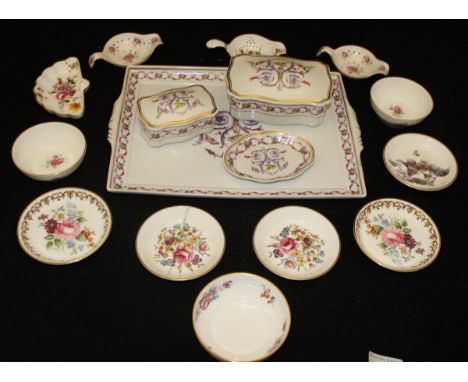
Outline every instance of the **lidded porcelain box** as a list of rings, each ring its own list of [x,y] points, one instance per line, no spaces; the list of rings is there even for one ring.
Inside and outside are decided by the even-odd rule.
[[[299,124],[314,126],[322,123],[331,101],[331,88],[332,82],[328,66],[318,61],[312,61],[300,60],[288,57],[239,55],[232,58],[230,64],[227,75],[227,82],[230,105],[230,113],[235,118],[243,120],[255,120],[266,123],[282,125]]]
[[[170,89],[157,94],[141,98],[137,101],[139,118],[143,136],[149,145],[156,147],[169,143],[173,143],[188,140],[200,134],[208,133],[214,128],[214,118],[217,112],[217,108],[213,97],[204,86],[198,85],[192,85],[192,86]]]

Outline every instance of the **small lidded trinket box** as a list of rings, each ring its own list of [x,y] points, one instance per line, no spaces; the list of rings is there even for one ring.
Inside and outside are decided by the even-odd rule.
[[[328,66],[318,61],[306,61],[287,57],[238,55],[232,58],[230,64],[227,75],[227,82],[230,105],[230,112],[233,117],[242,120],[255,120],[266,123],[282,125],[299,124],[316,126],[322,123],[331,101],[331,88],[332,82]]]
[[[139,118],[143,136],[149,145],[156,147],[169,143],[173,143],[188,140],[200,134],[208,133],[214,128],[214,118],[217,112],[217,108],[213,97],[204,86],[198,85],[194,85],[186,87],[178,88],[167,90],[157,94],[141,98],[137,101]]]

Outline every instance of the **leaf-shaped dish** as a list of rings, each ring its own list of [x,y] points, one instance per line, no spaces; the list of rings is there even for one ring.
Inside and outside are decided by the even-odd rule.
[[[225,169],[234,176],[262,183],[267,183],[291,179],[300,175],[306,170],[311,167],[315,159],[315,155],[314,150],[310,142],[301,137],[296,137],[287,133],[274,130],[269,130],[248,134],[242,137],[232,144],[225,152],[223,158]]]
[[[114,36],[106,42],[103,51],[94,53],[90,56],[88,61],[91,68],[92,68],[97,60],[102,59],[117,66],[124,67],[131,65],[138,65],[143,63],[149,58],[156,48],[163,43],[158,33],[147,34],[127,33],[123,33]]]
[[[75,57],[70,57],[65,60],[56,62],[51,66],[45,69],[37,79],[33,91],[36,97],[36,101],[48,111],[61,117],[80,118],[83,116],[85,110],[84,93],[89,88],[89,81],[82,77],[79,60]]]

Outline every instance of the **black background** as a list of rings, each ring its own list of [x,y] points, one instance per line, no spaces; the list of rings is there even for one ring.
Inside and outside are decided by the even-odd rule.
[[[466,250],[466,137],[467,83],[466,79],[467,23],[459,21],[246,21],[124,20],[118,21],[3,21],[0,28],[4,40],[0,51],[2,74],[2,110],[0,175],[3,192],[0,309],[0,359],[31,361],[129,360],[134,361],[206,361],[212,359],[197,342],[192,329],[191,316],[193,302],[201,288],[213,278],[228,272],[245,271],[262,275],[275,283],[289,299],[292,315],[292,327],[285,344],[270,361],[365,361],[369,350],[411,361],[468,360],[467,327],[468,254]],[[128,31],[143,33],[158,32],[164,41],[146,64],[172,65],[227,66],[229,59],[225,50],[204,48],[208,38],[219,38],[228,42],[240,33],[258,33],[275,40],[283,40],[291,57],[312,59],[321,45],[339,46],[350,43],[362,45],[390,64],[390,74],[414,79],[429,90],[435,101],[434,112],[421,124],[404,131],[426,133],[447,144],[458,159],[459,177],[450,188],[432,193],[413,190],[399,183],[384,169],[382,150],[387,140],[401,132],[383,125],[372,110],[369,101],[369,89],[377,77],[361,80],[344,79],[349,101],[356,111],[361,128],[364,147],[362,158],[368,194],[367,199],[319,200],[222,200],[107,193],[105,186],[110,155],[107,127],[113,104],[121,92],[124,70],[100,60],[91,70],[86,62],[91,53],[101,50],[106,40],[115,34]],[[44,192],[64,186],[84,187],[100,194],[110,206],[113,216],[113,228],[109,239],[97,253],[77,264],[57,267],[36,262],[21,251],[16,238],[17,221],[26,204]],[[148,216],[159,209],[178,204],[190,204],[206,210],[217,218],[225,231],[227,242],[226,252],[219,265],[208,274],[196,280],[178,283],[159,279],[143,268],[135,254],[134,245],[137,230]],[[255,257],[251,244],[251,235],[258,220],[272,209],[289,204],[311,207],[326,215],[335,225],[341,237],[342,251],[338,264],[327,274],[315,281],[295,282],[280,278],[266,270]],[[437,260],[425,270],[409,274],[393,272],[379,267],[361,253],[354,240],[352,230],[354,215],[364,203],[380,197],[397,197],[417,204],[429,213],[438,225],[442,238],[442,249]],[[22,130],[39,123],[60,120],[74,124],[86,135],[88,150],[82,166],[68,178],[50,183],[30,180],[14,167],[10,152],[14,139]],[[83,76],[92,82],[86,96],[86,113],[80,120],[64,120],[48,113],[36,103],[32,91],[35,80],[45,67],[70,56],[80,58]],[[320,58],[331,65],[328,55]]]

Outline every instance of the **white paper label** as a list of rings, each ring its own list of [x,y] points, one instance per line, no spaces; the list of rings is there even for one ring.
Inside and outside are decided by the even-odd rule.
[[[368,361],[371,362],[404,362],[400,359],[394,358],[387,356],[378,354],[371,351],[369,351],[368,357]]]

